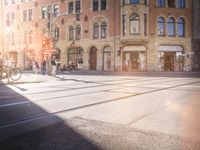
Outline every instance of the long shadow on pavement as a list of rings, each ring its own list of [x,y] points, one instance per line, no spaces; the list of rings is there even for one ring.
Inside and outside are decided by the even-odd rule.
[[[35,149],[40,150],[46,150],[75,149],[90,149],[94,150],[97,149],[101,149],[96,144],[89,140],[84,137],[67,124],[64,120],[55,115],[50,114],[39,106],[33,103],[25,104],[18,104],[21,102],[29,101],[28,99],[8,87],[4,84],[0,84],[0,144],[0,149],[3,150],[11,149],[14,150],[31,150]]]

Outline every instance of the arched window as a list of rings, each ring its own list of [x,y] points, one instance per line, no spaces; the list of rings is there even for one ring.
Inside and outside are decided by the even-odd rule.
[[[178,8],[185,8],[185,0],[178,0]]]
[[[159,7],[165,7],[165,0],[157,0],[157,2],[156,6]]]
[[[99,34],[99,27],[98,23],[95,23],[93,26],[93,38],[96,39],[98,38]]]
[[[73,26],[70,26],[69,29],[69,40],[73,40],[74,38],[74,30]]]
[[[130,0],[130,4],[139,4],[140,0]]]
[[[185,20],[183,18],[179,18],[178,23],[178,36],[182,37],[185,36]]]
[[[175,36],[175,21],[173,17],[169,17],[171,18],[168,18],[167,24],[167,28],[168,36]]]
[[[132,16],[131,14],[130,21],[130,30],[131,34],[135,34],[139,33],[140,19],[138,14],[133,14]]]
[[[76,27],[76,40],[80,40],[81,36],[81,27],[82,26],[78,25]]]
[[[106,38],[107,32],[107,26],[106,22],[103,22],[101,25],[101,38]]]
[[[59,28],[57,26],[54,31],[54,37],[55,41],[58,41],[59,39]]]
[[[157,20],[157,32],[159,36],[164,36],[164,26],[165,22],[164,24],[164,18],[163,17],[159,17]]]

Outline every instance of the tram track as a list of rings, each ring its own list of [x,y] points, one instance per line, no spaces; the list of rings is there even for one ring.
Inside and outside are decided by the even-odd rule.
[[[179,87],[187,85],[191,85],[193,84],[200,83],[200,81],[196,81],[198,82],[193,82],[181,84],[168,87],[158,89],[150,91],[140,93],[136,94],[132,94],[127,96],[124,96],[112,99],[100,101],[95,103],[91,103],[84,105],[73,107],[57,111],[49,113],[27,117],[16,120],[5,122],[0,124],[0,129],[8,126],[12,126],[18,124],[24,123],[25,122],[32,121],[43,118],[51,116],[55,116],[61,114],[61,113],[65,113],[67,112],[76,110],[90,107],[99,105],[108,103],[113,102],[124,100],[131,97],[134,97],[146,94],[162,91]]]

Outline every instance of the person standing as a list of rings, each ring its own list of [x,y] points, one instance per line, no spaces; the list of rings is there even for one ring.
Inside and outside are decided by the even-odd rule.
[[[56,75],[56,67],[57,69],[56,62],[56,57],[54,55],[51,61],[52,70],[51,74],[54,75]]]
[[[42,72],[42,74],[45,75],[46,73],[46,65],[47,63],[45,57],[42,62],[42,68],[41,66]]]

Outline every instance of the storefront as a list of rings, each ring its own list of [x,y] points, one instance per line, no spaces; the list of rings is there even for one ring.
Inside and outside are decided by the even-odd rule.
[[[83,49],[79,47],[75,47],[77,48],[72,48],[68,49],[68,51],[67,56],[68,54],[67,61],[67,65],[74,65],[75,67],[75,69],[82,69],[83,67]]]
[[[123,50],[123,66],[122,70],[125,71],[131,71],[138,70],[142,71],[146,70],[146,48],[143,46],[125,46]]]
[[[183,49],[182,47],[178,45],[179,46],[171,46],[161,45],[163,46],[159,46],[157,50],[158,52],[157,59],[158,57],[158,70],[161,71],[182,71],[183,69],[184,64]]]

